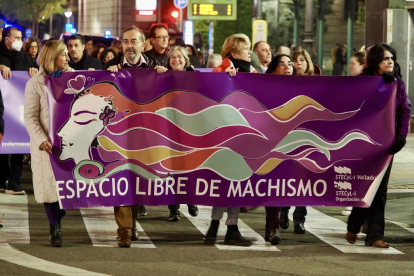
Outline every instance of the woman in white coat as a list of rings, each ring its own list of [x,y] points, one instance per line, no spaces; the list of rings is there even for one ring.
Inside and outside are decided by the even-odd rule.
[[[65,211],[60,209],[58,199],[58,195],[55,184],[55,180],[52,169],[49,156],[53,147],[48,138],[49,128],[49,120],[47,100],[47,89],[45,85],[45,76],[51,74],[58,77],[64,71],[74,71],[68,65],[69,60],[68,51],[66,45],[59,41],[50,41],[45,44],[40,53],[38,59],[38,63],[40,68],[39,72],[35,75],[27,82],[25,92],[25,103],[24,114],[25,124],[30,137],[31,166],[33,175],[33,182],[35,198],[38,203],[43,203],[50,224],[51,244],[54,248],[62,246],[62,231],[60,222],[61,218],[65,215]]]

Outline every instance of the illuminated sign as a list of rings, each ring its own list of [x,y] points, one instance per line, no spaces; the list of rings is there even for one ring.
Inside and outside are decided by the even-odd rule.
[[[237,20],[237,0],[190,0],[188,7],[188,14],[187,16],[189,20]]]

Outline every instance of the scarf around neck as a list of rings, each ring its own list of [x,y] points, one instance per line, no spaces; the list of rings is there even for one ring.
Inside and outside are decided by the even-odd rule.
[[[251,62],[245,61],[246,60],[237,59],[233,58],[230,54],[229,58],[232,62],[234,64],[235,68],[239,68],[239,71],[237,72],[245,72],[250,73],[251,71]]]

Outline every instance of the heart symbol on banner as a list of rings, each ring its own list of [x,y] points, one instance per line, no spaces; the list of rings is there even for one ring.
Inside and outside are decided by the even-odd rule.
[[[80,75],[73,79],[69,80],[68,83],[68,87],[69,87],[73,89],[79,91],[83,89],[85,84],[86,80],[85,76],[81,75]]]

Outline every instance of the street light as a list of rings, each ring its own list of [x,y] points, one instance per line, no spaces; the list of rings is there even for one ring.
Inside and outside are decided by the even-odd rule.
[[[67,19],[67,23],[70,23],[70,18],[72,15],[72,11],[70,10],[68,10],[64,12],[64,14]]]
[[[65,17],[70,18],[72,15],[72,11],[70,10],[68,10],[64,12]]]

